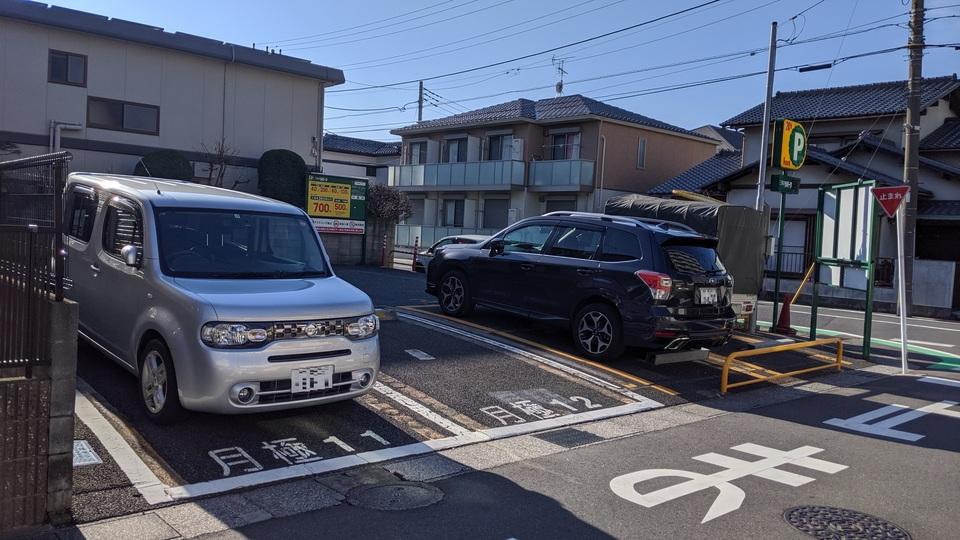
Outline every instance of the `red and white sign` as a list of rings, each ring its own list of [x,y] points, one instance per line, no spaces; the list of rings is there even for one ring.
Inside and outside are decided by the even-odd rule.
[[[871,191],[886,215],[890,218],[894,218],[901,203],[905,201],[910,190],[909,186],[882,187],[873,187]]]

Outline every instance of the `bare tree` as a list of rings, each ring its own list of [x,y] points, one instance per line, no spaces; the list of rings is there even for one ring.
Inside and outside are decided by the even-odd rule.
[[[208,185],[219,187],[223,187],[224,179],[227,170],[228,162],[236,153],[233,148],[228,145],[224,137],[221,137],[212,147],[208,147],[205,143],[201,143],[200,150],[206,156],[206,160],[202,161],[204,165],[204,174],[202,182]],[[234,182],[231,189],[240,183],[246,182]]]

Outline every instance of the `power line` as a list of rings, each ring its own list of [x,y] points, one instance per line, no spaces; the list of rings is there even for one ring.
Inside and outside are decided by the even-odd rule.
[[[326,31],[324,33],[285,39],[268,41],[261,42],[264,44],[280,44],[329,36],[336,34],[340,34],[361,28],[400,18],[420,12],[433,9],[442,5],[450,3],[455,0],[445,0],[440,2],[400,15],[385,18],[338,30]],[[396,23],[407,22],[434,15],[445,10],[431,13],[418,17],[401,21],[396,21]],[[446,9],[453,9],[458,6]]]
[[[644,26],[704,7],[722,0],[708,0],[697,5],[676,11],[635,24],[588,38],[513,58],[471,68],[464,69],[444,74],[379,85],[381,87],[388,87],[413,83],[421,80],[426,81],[482,70],[545,54],[599,39]],[[330,93],[351,91],[351,89],[331,90]]]
[[[307,42],[294,44],[289,50],[294,51],[305,50],[336,46],[354,43],[393,35],[419,29],[460,18],[477,13],[498,7],[502,5],[514,1],[512,0],[503,0],[498,3],[471,11],[412,27],[384,33],[380,33],[375,36],[354,39],[321,44],[320,45],[300,46],[312,42]],[[385,26],[376,29],[386,28],[392,25]]]

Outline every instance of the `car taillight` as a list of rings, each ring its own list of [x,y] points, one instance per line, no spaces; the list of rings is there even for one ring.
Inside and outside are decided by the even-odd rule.
[[[669,297],[672,287],[672,279],[668,275],[652,271],[640,270],[634,274],[647,285],[654,300],[665,300]]]

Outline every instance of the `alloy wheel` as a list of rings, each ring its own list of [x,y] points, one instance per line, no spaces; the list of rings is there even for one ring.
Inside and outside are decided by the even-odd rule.
[[[148,409],[153,413],[159,413],[163,408],[166,402],[167,394],[167,375],[165,363],[162,355],[156,350],[148,352],[144,360],[141,372],[141,385],[144,401]]]
[[[592,354],[598,355],[604,353],[610,346],[613,340],[613,325],[606,315],[598,311],[591,311],[584,314],[581,318],[579,323],[577,332],[580,343],[583,349]]]
[[[453,313],[459,310],[463,303],[464,297],[464,286],[460,279],[456,276],[449,276],[443,282],[441,286],[441,304],[446,312]]]

